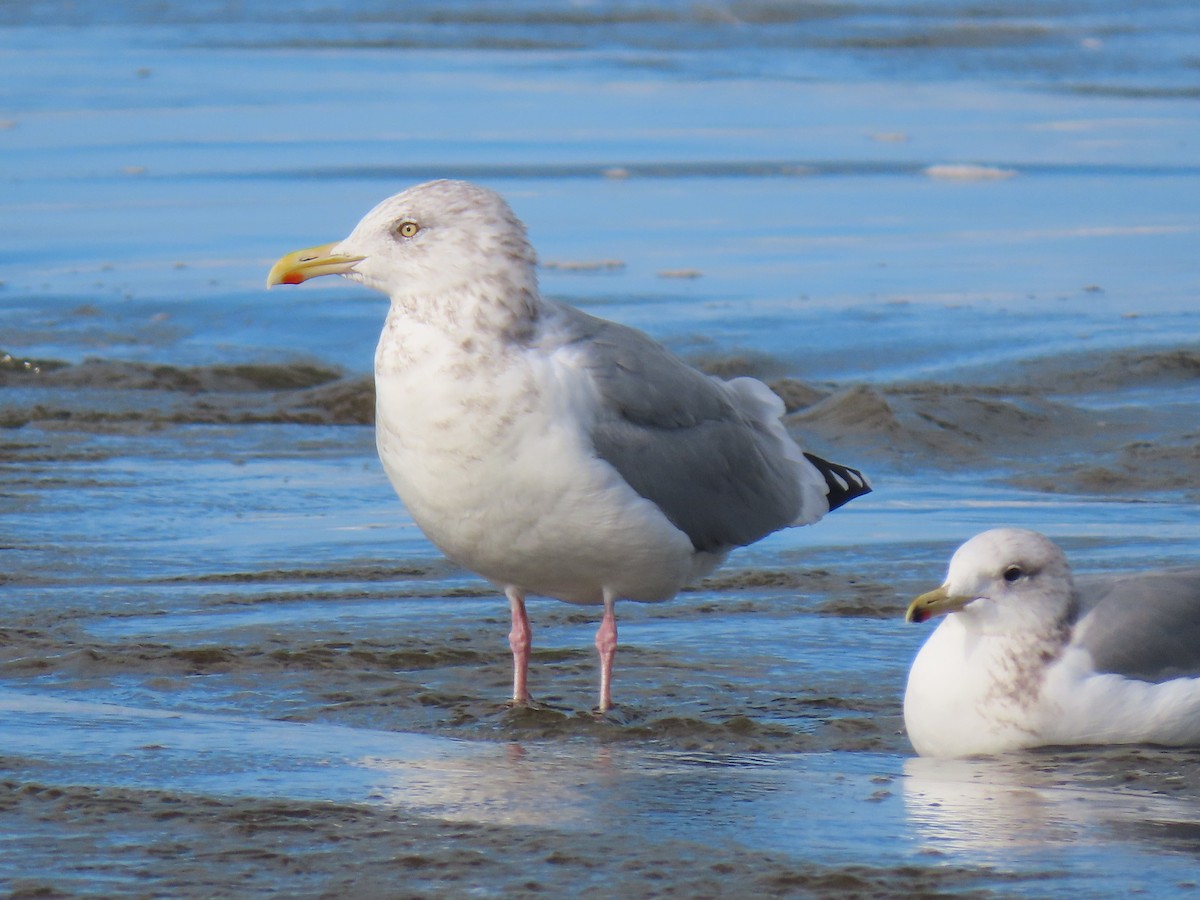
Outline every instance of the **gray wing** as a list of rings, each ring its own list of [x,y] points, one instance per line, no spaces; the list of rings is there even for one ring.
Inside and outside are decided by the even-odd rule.
[[[1158,683],[1172,678],[1200,676],[1200,569],[1186,569],[1120,577],[1104,576],[1077,579],[1080,612],[1075,641],[1091,653],[1097,671]]]
[[[720,551],[752,542],[797,520],[805,500],[805,477],[812,479],[806,491],[826,493],[825,478],[814,468],[807,474],[804,463],[788,457],[767,423],[737,402],[737,393],[687,365],[641,332],[596,318],[569,307],[562,307],[573,348],[578,350],[601,395],[602,409],[591,433],[597,455],[613,466],[635,491],[658,506],[674,525],[684,531],[699,551]]]

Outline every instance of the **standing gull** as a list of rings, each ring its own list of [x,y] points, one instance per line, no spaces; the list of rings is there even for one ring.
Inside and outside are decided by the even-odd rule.
[[[950,757],[989,754],[1047,745],[1148,743],[1166,745],[1200,745],[1200,568],[1074,579],[1064,554],[1050,539],[1034,531],[1004,528],[983,532],[962,545],[953,556],[944,585],[913,600],[905,616],[913,623],[948,614],[920,650],[910,672],[904,702],[905,725],[914,748],[923,756]]]
[[[782,426],[783,403],[762,383],[749,377],[723,381],[692,369],[643,333],[541,297],[536,281],[536,257],[521,223],[498,193],[463,182],[437,181],[415,186],[378,204],[344,240],[286,255],[269,271],[267,287],[335,273],[386,293],[392,302],[375,354],[377,448],[385,471],[416,523],[445,555],[503,588],[511,606],[514,703],[528,703],[527,674],[532,635],[524,603],[528,592],[580,604],[604,605],[595,643],[600,655],[600,711],[611,706],[611,672],[617,641],[615,600],[663,601],[722,562],[732,548],[751,543],[783,527],[812,523],[870,488],[861,473],[801,451]]]

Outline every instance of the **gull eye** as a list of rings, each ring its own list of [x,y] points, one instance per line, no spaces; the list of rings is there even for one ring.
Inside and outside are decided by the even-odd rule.
[[[400,236],[404,238],[411,238],[419,232],[420,227],[417,223],[410,221],[403,221],[396,227],[395,232]]]
[[[1012,583],[1020,579],[1024,573],[1020,566],[1016,565],[1010,565],[1003,573],[1003,577],[1006,582]]]

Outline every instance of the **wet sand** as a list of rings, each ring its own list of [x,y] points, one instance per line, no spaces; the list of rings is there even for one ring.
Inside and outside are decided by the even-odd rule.
[[[784,363],[764,357],[707,357],[690,360],[701,369],[725,377],[748,375],[765,378],[785,403],[798,440],[809,445],[815,440],[890,467],[918,470],[932,460],[952,470],[981,470],[1010,483],[1050,492],[1110,494],[1179,491],[1194,499],[1200,466],[1200,397],[1193,391],[1200,376],[1200,348],[1188,344],[1154,350],[1093,352],[1018,361],[1000,370],[966,371],[948,381],[857,384],[807,383],[790,377],[771,378],[765,373],[784,369]],[[0,348],[0,387],[7,388],[0,423],[13,430],[32,423],[50,430],[128,429],[130,433],[171,425],[262,424],[373,425],[374,391],[370,375],[346,376],[336,367],[318,363],[180,366],[92,358],[74,365],[58,360],[21,358]],[[1051,462],[1052,471],[1028,472],[1030,461]],[[1170,396],[1169,403],[1145,403],[1146,397]]]
[[[2,783],[5,793],[3,819],[23,835],[9,846],[36,869],[59,870],[55,877],[13,880],[10,897],[63,896],[77,889],[90,894],[107,882],[114,893],[134,892],[150,896],[238,896],[278,892],[282,884],[290,896],[551,896],[569,893],[587,897],[638,896],[930,896],[945,892],[969,896],[979,883],[1002,886],[1015,880],[992,872],[937,868],[799,865],[785,855],[678,840],[648,841],[615,833],[561,833],[537,827],[503,827],[453,822],[351,805],[183,797],[155,792],[88,788],[62,789],[12,782]],[[114,838],[130,848],[113,863]],[[119,822],[120,835],[112,835],[113,822]]]

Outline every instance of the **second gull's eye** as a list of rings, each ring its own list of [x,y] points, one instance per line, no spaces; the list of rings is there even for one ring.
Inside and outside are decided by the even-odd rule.
[[[410,221],[404,221],[397,226],[396,233],[400,236],[406,238],[410,238],[416,235],[421,228],[417,223]]]
[[[1006,582],[1014,582],[1018,580],[1022,577],[1023,573],[1022,569],[1016,565],[1011,565],[1004,571],[1003,576]]]

